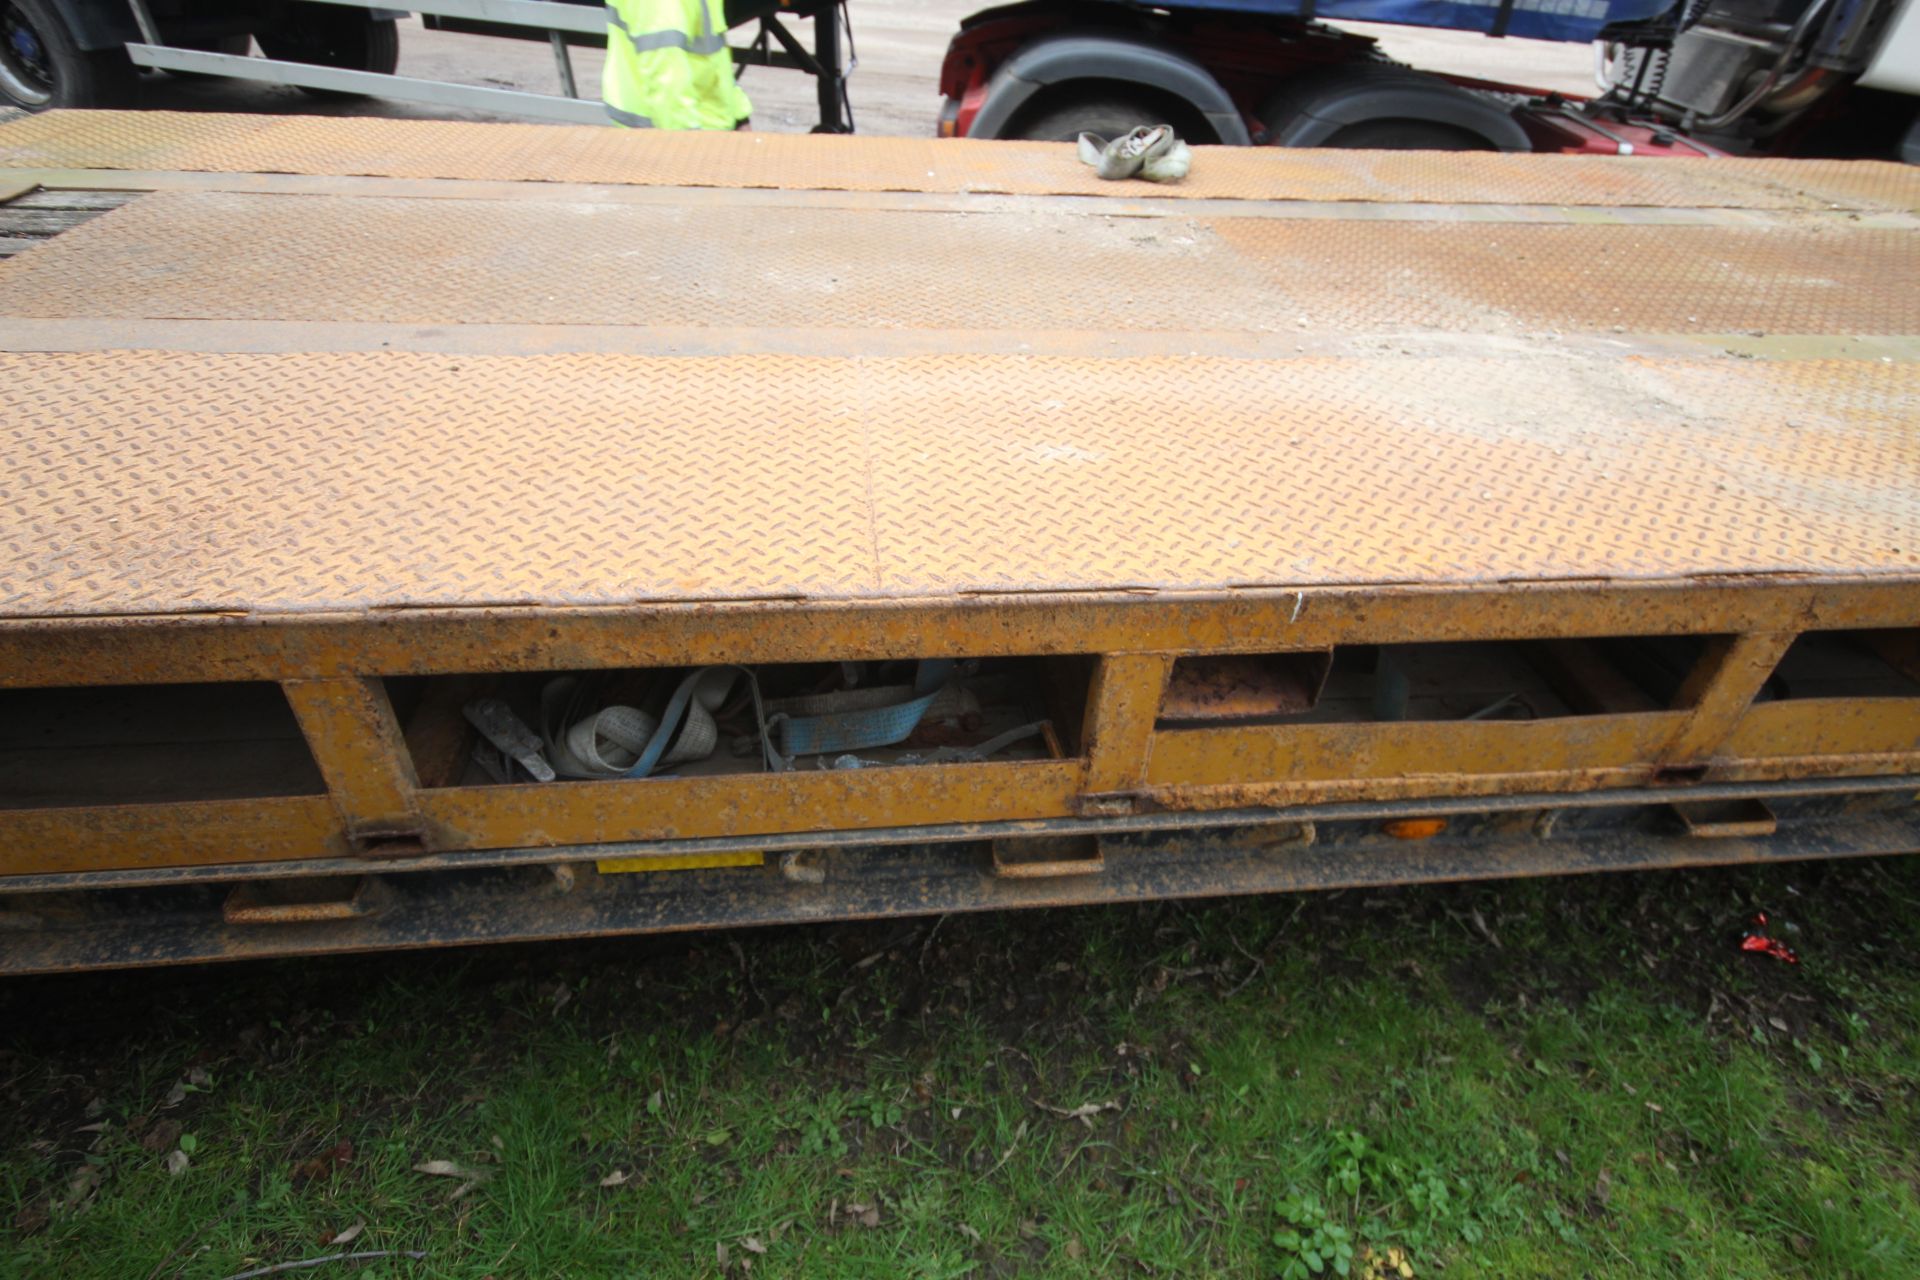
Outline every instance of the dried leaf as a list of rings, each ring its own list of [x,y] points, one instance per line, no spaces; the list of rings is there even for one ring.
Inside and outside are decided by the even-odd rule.
[[[183,1130],[183,1126],[178,1120],[164,1119],[155,1124],[142,1136],[140,1144],[146,1151],[157,1154],[175,1146]]]
[[[1085,1248],[1078,1236],[1069,1238],[1065,1245],[1065,1253],[1070,1260],[1078,1261],[1084,1257]]]
[[[881,1217],[878,1205],[867,1205],[849,1202],[846,1206],[850,1218],[859,1225],[868,1228],[875,1228],[880,1225]]]
[[[1090,1126],[1090,1118],[1104,1112],[1122,1110],[1117,1101],[1107,1100],[1087,1103],[1070,1109],[1061,1108],[1046,1104],[1040,1104],[1045,1110],[1069,1119],[1077,1119]]]
[[[956,1224],[956,1229],[972,1243],[977,1244],[982,1243],[982,1236],[980,1232],[969,1224],[963,1222]]]
[[[452,1161],[440,1160],[431,1160],[412,1166],[415,1172],[429,1175],[464,1179],[470,1182],[484,1182],[492,1175],[490,1171],[471,1168]]]
[[[715,1249],[717,1265],[724,1271],[728,1266],[730,1259],[730,1252],[724,1242],[716,1242]]]
[[[102,1178],[101,1166],[90,1163],[83,1163],[74,1172],[68,1181],[62,1206],[69,1210],[77,1208],[91,1198]]]
[[[170,1089],[164,1099],[162,1105],[168,1107],[176,1106],[184,1100],[188,1092],[186,1080],[177,1081]]]
[[[354,1151],[351,1141],[343,1139],[314,1157],[296,1166],[293,1172],[293,1181],[298,1185],[329,1177],[338,1171],[339,1167],[351,1161]]]
[[[740,1241],[742,1247],[751,1253],[763,1255],[767,1252],[767,1247],[755,1237],[746,1237]]]
[[[181,1175],[190,1167],[191,1158],[184,1150],[176,1149],[165,1158],[164,1165],[170,1175],[177,1176]]]
[[[1789,1025],[1783,1018],[1777,1016],[1770,1016],[1767,1020],[1770,1026],[1779,1031],[1784,1032],[1790,1031]]]
[[[629,1180],[629,1176],[625,1171],[617,1169],[602,1177],[598,1185],[604,1188],[621,1186]]]
[[[34,1235],[45,1229],[51,1218],[49,1199],[43,1197],[20,1206],[13,1218],[13,1230],[22,1237]]]
[[[330,1246],[340,1246],[349,1244],[358,1239],[365,1229],[365,1222],[357,1222],[330,1238],[326,1243]]]
[[[1497,949],[1502,949],[1502,945],[1497,935],[1491,930],[1477,906],[1470,909],[1470,917],[1477,930]]]

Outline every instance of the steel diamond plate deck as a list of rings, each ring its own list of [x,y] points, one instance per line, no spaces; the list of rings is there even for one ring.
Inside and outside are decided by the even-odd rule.
[[[626,203],[560,187],[532,200],[451,184],[432,199],[351,175],[297,192],[159,189],[0,266],[0,619],[380,611],[453,606],[623,606],[729,600],[885,601],[1037,593],[1686,580],[1741,575],[1920,578],[1918,225],[1907,214],[1834,211],[1913,204],[1914,178],[1884,167],[1251,151],[1210,153],[1181,195],[1415,201],[1388,219],[1358,202],[1302,216],[1219,202],[947,201],[935,208],[845,196],[789,207],[678,189]],[[0,128],[8,164],[746,185],[1102,193],[1062,148],[820,138],[699,137],[529,126],[56,113]],[[1698,208],[1692,222],[1653,225],[1571,208],[1526,221],[1448,217],[1451,199]]]
[[[591,127],[157,112],[132,114],[72,111],[46,113],[0,126],[0,167],[313,174],[738,188],[1139,196],[1140,185],[1100,183],[1064,144],[749,134],[654,133]],[[1920,208],[1920,176],[1908,167],[1874,162],[1662,159],[1415,152],[1275,151],[1252,148],[1207,148],[1188,181],[1149,192],[1167,198],[1742,208],[1747,209]]]
[[[1732,574],[1912,574],[1920,570],[1920,442],[1907,417],[1920,380],[1911,364],[1637,361],[1599,365],[1584,357],[1282,360],[947,357],[887,360],[587,356],[453,357],[392,353],[272,356],[123,353],[0,356],[0,475],[0,610],[10,616],[350,610],[481,604],[584,605],[770,597],[856,600],[990,592],[1674,578]]]
[[[640,308],[650,326],[929,329],[1213,330],[1359,333],[1404,328],[1459,332],[1548,327],[1656,332],[1920,333],[1920,235],[1824,219],[1752,227],[1270,220],[1226,217],[1110,218],[1063,211],[958,213],[924,210],[687,208],[559,202],[157,192],[0,266],[0,311],[13,316],[237,319],[424,324],[631,324]]]

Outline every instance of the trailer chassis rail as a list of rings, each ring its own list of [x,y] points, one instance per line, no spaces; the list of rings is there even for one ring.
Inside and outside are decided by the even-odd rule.
[[[914,842],[786,841],[761,850],[597,846],[516,851],[493,866],[432,870],[325,868],[326,876],[281,881],[208,879],[204,870],[143,878],[150,887],[107,890],[80,878],[38,877],[33,892],[0,895],[0,975],[767,925],[1617,871],[1664,869],[1898,854],[1920,847],[1919,778],[1837,793],[1814,787],[1710,789],[1676,805],[1654,794],[1589,797],[1577,808],[1550,796],[1493,807],[1438,804],[1312,810],[1330,816],[1215,814],[1192,826],[1127,830],[1123,824],[1036,824],[1045,835],[998,836],[990,830],[935,832]],[[1704,793],[1776,821],[1770,834],[1716,834],[1688,824],[1685,807],[1708,805]],[[658,863],[652,874],[630,874],[629,858]]]

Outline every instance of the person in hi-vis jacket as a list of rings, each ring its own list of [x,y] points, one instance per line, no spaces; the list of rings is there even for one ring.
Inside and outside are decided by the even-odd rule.
[[[608,0],[608,54],[603,71],[602,94],[609,115],[616,123],[636,127],[731,130],[745,126],[751,110],[748,98],[737,85],[731,53],[725,37],[724,0]]]

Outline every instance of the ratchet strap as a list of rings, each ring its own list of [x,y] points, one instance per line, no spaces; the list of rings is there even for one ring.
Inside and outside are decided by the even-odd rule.
[[[768,727],[776,735],[781,755],[789,756],[846,752],[897,744],[909,737],[951,678],[954,662],[949,659],[919,661],[912,686],[886,686],[783,699],[769,703]]]
[[[698,668],[678,682],[658,718],[631,706],[614,705],[575,720],[580,692],[579,678],[567,675],[547,683],[541,694],[543,738],[555,772],[564,777],[599,779],[648,777],[656,768],[699,760],[711,755],[720,738],[715,714],[724,705],[736,682],[744,674],[752,698],[762,751],[770,771],[787,771],[791,763],[773,748],[769,735],[769,722],[755,675],[743,667],[729,665]]]
[[[755,674],[734,664],[702,667],[681,678],[657,717],[635,706],[613,705],[581,715],[587,685],[578,675],[561,676],[547,682],[540,691],[540,733],[529,730],[497,699],[480,699],[466,707],[467,716],[501,755],[485,762],[499,773],[505,760],[517,761],[538,779],[640,779],[658,769],[704,759],[712,754],[720,739],[716,716],[743,675],[749,687],[761,753],[770,772],[790,771],[794,756],[847,752],[894,745],[908,738],[952,680],[952,659],[919,661],[913,684],[848,690],[763,702]]]

